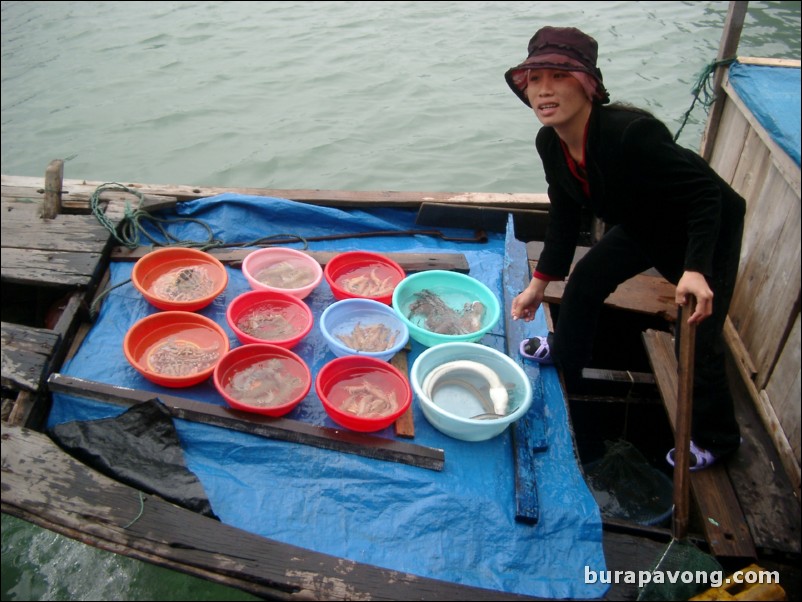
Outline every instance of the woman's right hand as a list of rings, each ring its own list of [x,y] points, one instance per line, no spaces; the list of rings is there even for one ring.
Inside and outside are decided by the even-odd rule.
[[[524,321],[528,322],[533,320],[537,311],[543,300],[548,282],[535,278],[533,278],[528,287],[516,296],[513,300],[511,308],[511,315],[513,320],[523,319]]]

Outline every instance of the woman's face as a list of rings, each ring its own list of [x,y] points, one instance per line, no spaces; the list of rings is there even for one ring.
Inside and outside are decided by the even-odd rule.
[[[591,106],[591,102],[586,95],[582,84],[567,71],[552,69],[534,69],[529,71],[526,92],[529,101],[537,117],[542,124],[558,128],[580,123],[583,128]]]

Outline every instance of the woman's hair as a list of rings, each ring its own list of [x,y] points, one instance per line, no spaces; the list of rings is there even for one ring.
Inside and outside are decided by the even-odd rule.
[[[607,106],[608,109],[627,111],[638,113],[651,117],[655,117],[653,114],[646,110],[626,102],[617,101],[612,103]]]

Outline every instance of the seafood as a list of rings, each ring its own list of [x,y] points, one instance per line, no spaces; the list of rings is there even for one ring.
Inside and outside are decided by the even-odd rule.
[[[270,407],[282,405],[291,401],[297,390],[302,384],[301,379],[289,373],[281,360],[275,358],[258,362],[235,374],[225,386],[226,393],[241,402],[258,407]]]
[[[348,395],[341,405],[342,410],[360,417],[374,418],[388,416],[397,410],[399,406],[394,390],[388,393],[367,380],[363,380],[360,384],[348,385],[343,387]]]
[[[438,334],[455,335],[474,333],[482,328],[482,322],[485,312],[485,305],[478,301],[474,301],[470,303],[465,303],[461,310],[456,310],[449,306],[439,295],[428,289],[424,289],[415,294],[416,298],[410,305],[408,318],[412,319],[416,314],[424,317],[424,325],[427,330]]]
[[[423,381],[422,388],[425,394],[432,400],[438,388],[449,384],[458,386],[469,391],[482,405],[485,412],[474,418],[483,419],[494,417],[501,417],[507,414],[509,407],[509,392],[507,388],[501,381],[495,371],[484,365],[474,361],[466,360],[456,360],[438,366],[429,372]],[[461,373],[477,377],[487,382],[489,399],[476,387],[470,382],[463,378],[454,378]],[[496,416],[488,416],[492,413]]]
[[[254,275],[255,279],[265,285],[277,288],[290,289],[300,288],[309,284],[315,279],[315,274],[310,268],[295,264],[289,261],[281,261],[264,268]]]
[[[361,323],[357,323],[350,334],[337,334],[336,336],[347,346],[352,349],[357,351],[378,352],[388,350],[394,343],[400,331],[392,330],[384,324],[380,323],[370,324],[364,327]]]
[[[395,286],[392,275],[382,278],[378,272],[378,268],[373,267],[368,269],[359,269],[353,271],[339,279],[338,284],[342,289],[352,294],[364,297],[378,297],[391,294]]]
[[[293,325],[285,316],[280,313],[272,312],[268,309],[257,307],[251,311],[240,317],[236,324],[239,329],[247,334],[260,339],[271,340],[280,340],[288,338],[296,334],[297,330]]]
[[[163,274],[155,280],[151,288],[153,294],[163,299],[176,302],[193,301],[207,296],[214,291],[214,281],[203,266],[193,266],[175,269]]]
[[[214,365],[221,356],[216,345],[210,348],[201,348],[198,344],[188,340],[176,339],[171,337],[155,346],[147,355],[147,366],[152,372],[167,376],[187,376],[201,372]]]

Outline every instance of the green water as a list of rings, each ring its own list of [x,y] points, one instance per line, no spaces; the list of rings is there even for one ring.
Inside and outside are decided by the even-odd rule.
[[[716,57],[729,2],[180,2],[2,2],[2,174],[40,177],[51,159],[64,158],[66,179],[241,187],[440,191],[545,192],[545,182],[533,146],[537,122],[505,85],[503,72],[523,59],[527,40],[542,25],[574,25],[596,37],[600,45],[600,65],[613,100],[624,100],[650,109],[675,132],[692,100],[691,89],[699,73]],[[5,515],[2,519],[2,600],[174,600],[251,599],[240,592],[95,549]],[[745,56],[800,58],[800,2],[751,2],[738,54]],[[697,149],[706,115],[697,107],[679,141]]]
[[[37,528],[23,520],[2,514],[2,600],[255,600],[259,599],[247,593],[116,554],[106,552],[44,529]]]

